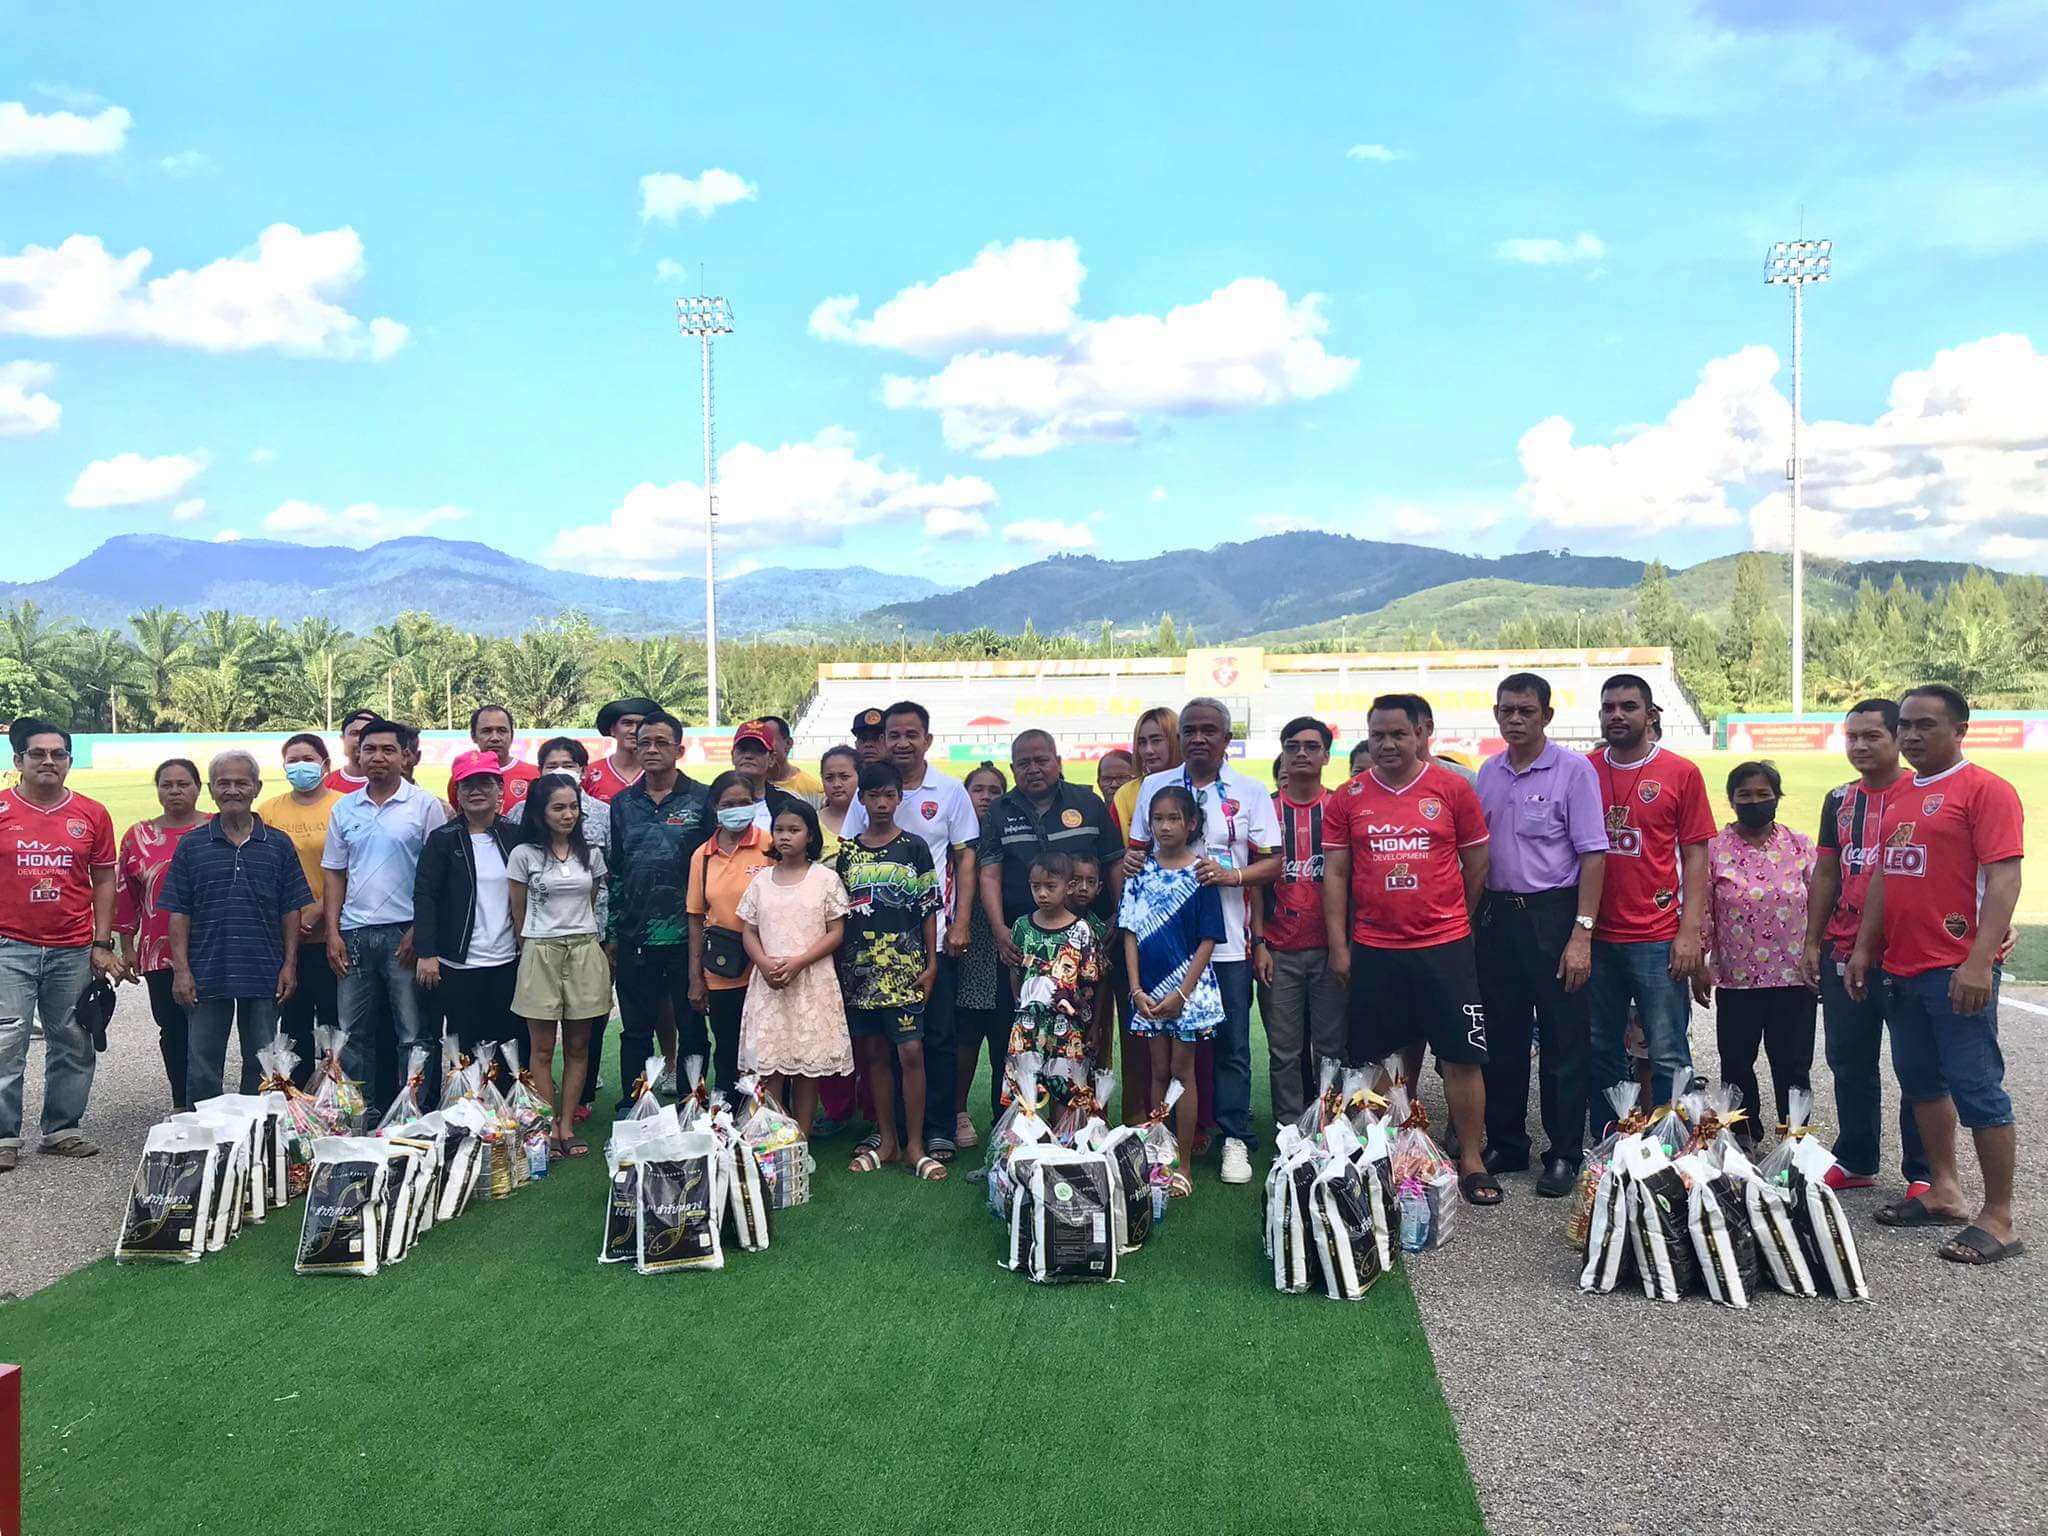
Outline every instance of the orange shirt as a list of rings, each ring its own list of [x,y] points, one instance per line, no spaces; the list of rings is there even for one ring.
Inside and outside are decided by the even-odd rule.
[[[738,915],[738,904],[756,872],[775,861],[768,834],[757,825],[750,826],[730,854],[720,848],[716,831],[692,854],[686,900],[686,913],[703,918],[707,926],[723,928],[738,933],[744,926]],[[750,977],[725,978],[706,972],[706,988],[713,990],[744,988]]]

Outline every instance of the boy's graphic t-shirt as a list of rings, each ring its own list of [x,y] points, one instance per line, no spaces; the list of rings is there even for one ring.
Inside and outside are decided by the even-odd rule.
[[[1010,1040],[1010,1055],[1031,1049],[1045,1057],[1045,1076],[1080,1081],[1086,1072],[1088,1030],[1093,1020],[1095,991],[1103,975],[1105,952],[1096,928],[1086,918],[1077,918],[1062,929],[1041,928],[1034,912],[1018,919],[1011,927],[1012,940],[1022,954],[1017,1009]]]
[[[880,848],[870,848],[855,836],[840,842],[832,865],[847,888],[849,909],[840,955],[846,1006],[857,1009],[916,1006],[923,1002],[921,981],[928,959],[923,937],[926,920],[939,912],[939,888],[929,848],[922,838],[899,831]]]

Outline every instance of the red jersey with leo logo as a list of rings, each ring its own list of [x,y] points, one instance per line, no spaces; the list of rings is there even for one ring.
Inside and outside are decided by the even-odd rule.
[[[1886,830],[1899,820],[1892,807],[1911,791],[1911,773],[1902,771],[1892,784],[1874,791],[1855,780],[1830,792],[1824,803],[1818,847],[1838,852],[1840,877],[1839,893],[1824,936],[1838,958],[1846,959],[1854,947],[1869,886]]]
[[[1376,949],[1418,949],[1455,941],[1471,933],[1459,850],[1488,842],[1488,831],[1476,792],[1462,777],[1432,762],[1402,789],[1391,789],[1370,769],[1327,797],[1323,817],[1323,847],[1350,852],[1354,941]]]
[[[619,793],[638,781],[641,775],[637,769],[629,776],[622,774],[617,765],[617,757],[615,753],[592,763],[582,775],[582,788],[595,799],[608,804]]]
[[[1700,772],[1695,764],[1658,746],[1637,763],[1613,764],[1605,748],[1589,753],[1600,786],[1609,838],[1601,905],[1593,935],[1598,940],[1617,943],[1668,942],[1677,936],[1680,922],[1681,848],[1712,841],[1717,829]]]
[[[2023,812],[2018,794],[2006,780],[1966,760],[1937,775],[1904,781],[1888,800],[1882,844],[1884,971],[1902,977],[1963,965],[1977,936],[1983,865],[2023,857]]]
[[[110,818],[103,805],[70,792],[54,807],[39,807],[12,790],[0,794],[0,936],[44,948],[83,947],[93,940],[92,869],[114,867],[117,854]]]

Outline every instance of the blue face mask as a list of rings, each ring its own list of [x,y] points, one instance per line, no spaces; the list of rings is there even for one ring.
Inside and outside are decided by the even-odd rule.
[[[299,791],[311,790],[325,778],[326,770],[319,762],[295,761],[284,765],[285,777],[293,789]]]
[[[755,808],[750,806],[725,807],[718,810],[717,819],[720,826],[728,831],[741,832],[752,826],[755,819]]]

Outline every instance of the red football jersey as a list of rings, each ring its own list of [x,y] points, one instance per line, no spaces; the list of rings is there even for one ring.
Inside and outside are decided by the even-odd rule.
[[[348,773],[342,768],[337,766],[331,769],[323,781],[324,787],[342,794],[346,794],[364,788],[368,782],[367,777],[357,777]]]
[[[525,799],[533,783],[539,776],[539,770],[533,765],[516,759],[503,770],[503,796],[500,814],[507,814]],[[455,786],[451,781],[448,792],[450,806],[456,805]]]
[[[101,804],[73,792],[50,809],[35,805],[16,792],[0,792],[0,936],[44,948],[83,947],[94,940],[91,869],[115,865],[117,854],[110,818]]]
[[[1600,911],[1593,936],[1598,940],[1625,943],[1668,941],[1676,937],[1680,924],[1681,847],[1712,841],[1717,831],[1701,774],[1695,764],[1659,746],[1635,764],[1612,764],[1604,747],[1588,754],[1601,787],[1609,841]]]
[[[1289,952],[1320,951],[1328,947],[1322,904],[1324,814],[1332,795],[1327,791],[1307,806],[1294,801],[1283,792],[1275,793],[1273,804],[1281,827],[1282,872],[1278,881],[1266,887],[1264,934],[1272,950]]]
[[[1883,834],[1884,971],[1904,977],[1963,964],[1978,932],[1981,866],[2023,856],[2023,810],[2012,784],[1966,760],[1939,775],[1914,778],[1889,798]]]
[[[1354,942],[1385,949],[1416,949],[1454,941],[1471,933],[1459,850],[1487,842],[1489,832],[1475,791],[1462,777],[1433,762],[1401,790],[1389,789],[1370,769],[1327,797],[1323,815],[1324,848],[1350,851]]]
[[[1831,793],[1825,805],[1832,814],[1832,827],[1824,827],[1821,847],[1838,850],[1840,875],[1839,893],[1824,936],[1834,953],[1845,959],[1855,943],[1876,859],[1886,830],[1899,819],[1893,808],[1912,790],[1912,774],[1905,772],[1883,790],[1871,791],[1856,780]]]
[[[620,792],[638,781],[641,775],[637,768],[628,776],[621,774],[616,764],[616,753],[593,762],[585,771],[582,781],[584,790],[597,800],[608,803]]]

